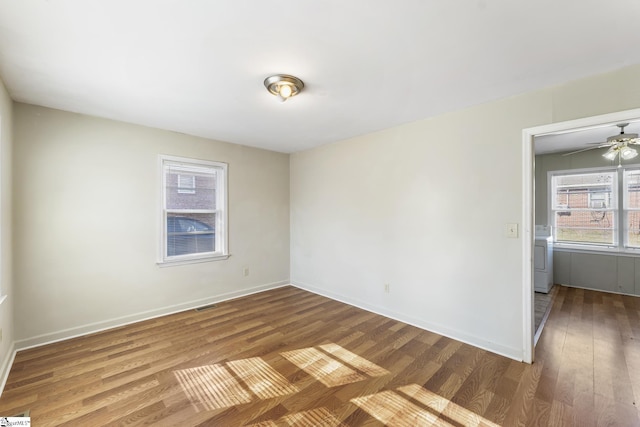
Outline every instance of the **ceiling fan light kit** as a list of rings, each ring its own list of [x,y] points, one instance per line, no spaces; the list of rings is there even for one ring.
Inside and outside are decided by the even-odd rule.
[[[602,155],[607,159],[613,161],[619,154],[619,167],[621,160],[629,160],[639,155],[636,149],[629,147],[629,144],[638,144],[640,141],[637,134],[633,133],[625,134],[624,129],[629,123],[621,123],[616,125],[621,129],[621,134],[607,138],[607,144],[611,144],[609,150]]]
[[[640,144],[640,139],[636,133],[624,133],[624,128],[630,123],[620,123],[615,126],[620,127],[620,134],[608,137],[606,143],[596,145],[596,146],[583,149],[564,154],[565,155],[569,155],[600,148],[604,148],[608,147],[608,150],[602,155],[605,159],[613,161],[618,157],[618,166],[621,166],[621,160],[629,160],[638,156],[638,151],[628,145],[636,145]]]

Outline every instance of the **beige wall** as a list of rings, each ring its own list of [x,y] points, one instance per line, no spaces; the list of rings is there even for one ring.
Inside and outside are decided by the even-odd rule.
[[[523,128],[632,108],[640,107],[640,65],[504,100],[485,104],[295,154],[291,158],[291,281],[298,285],[518,359],[524,358],[522,240],[505,237],[505,223],[522,223]],[[384,283],[390,284],[390,293],[384,293]]]
[[[14,150],[15,214],[14,218],[16,301],[16,339],[20,348],[252,292],[287,283],[289,278],[289,155],[34,106],[15,103]],[[229,163],[229,248],[231,256],[228,260],[167,267],[156,266],[159,214],[159,190],[158,153]],[[243,277],[243,267],[249,267],[249,276]]]
[[[0,305],[0,329],[2,333],[0,344],[0,381],[4,380],[9,368],[9,363],[13,353],[14,330],[13,311],[15,300],[15,294],[13,285],[12,262],[12,148],[13,144],[12,127],[12,115],[13,105],[1,79],[0,82],[0,255],[0,297],[7,296]]]

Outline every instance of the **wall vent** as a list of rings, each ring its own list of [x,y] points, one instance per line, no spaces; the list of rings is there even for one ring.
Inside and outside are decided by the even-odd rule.
[[[209,304],[211,305],[202,306],[195,309],[196,312],[204,311],[216,307],[216,304]]]

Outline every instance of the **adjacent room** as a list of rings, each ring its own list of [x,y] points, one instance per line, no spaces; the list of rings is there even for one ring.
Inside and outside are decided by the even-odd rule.
[[[640,188],[640,67],[640,32],[623,20],[640,16],[638,2],[619,0],[579,6],[545,1],[527,4],[498,0],[468,2],[374,1],[182,2],[162,1],[0,0],[0,416],[28,419],[32,425],[395,426],[640,425],[640,201],[635,200]]]
[[[611,125],[591,127],[535,137],[535,214],[536,224],[534,254],[535,328],[541,326],[556,291],[552,286],[556,283],[574,287],[630,295],[640,295],[640,264],[636,268],[640,231],[637,179],[639,160],[635,146],[640,128],[640,121],[630,120]]]

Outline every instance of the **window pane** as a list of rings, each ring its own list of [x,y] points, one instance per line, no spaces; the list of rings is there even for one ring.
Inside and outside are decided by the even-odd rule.
[[[615,172],[599,172],[593,173],[562,175],[552,176],[552,209],[554,213],[554,220],[556,241],[561,242],[601,244],[612,245],[617,244],[616,210],[617,206],[616,197],[616,177]]]
[[[629,211],[626,215],[627,224],[626,235],[626,246],[640,248],[640,211]]]
[[[630,209],[640,209],[640,170],[629,170],[625,172],[625,208]]]
[[[203,214],[189,213],[180,215],[170,214],[167,215],[167,256],[174,256],[215,251],[215,213],[209,213]]]
[[[577,211],[573,211],[568,215],[564,215],[564,212],[556,212],[556,241],[564,242],[585,243],[614,245],[615,241],[614,212],[609,211],[603,212]]]
[[[216,210],[216,188],[215,188],[217,171],[212,168],[208,169],[195,167],[189,167],[170,165],[165,167],[166,187],[166,208],[173,210],[177,209],[198,210]]]
[[[640,209],[640,170],[636,169],[626,170],[624,174],[624,184],[625,190],[624,207],[629,210],[626,213],[626,220],[625,241],[627,247],[640,247],[640,211],[637,210]]]

